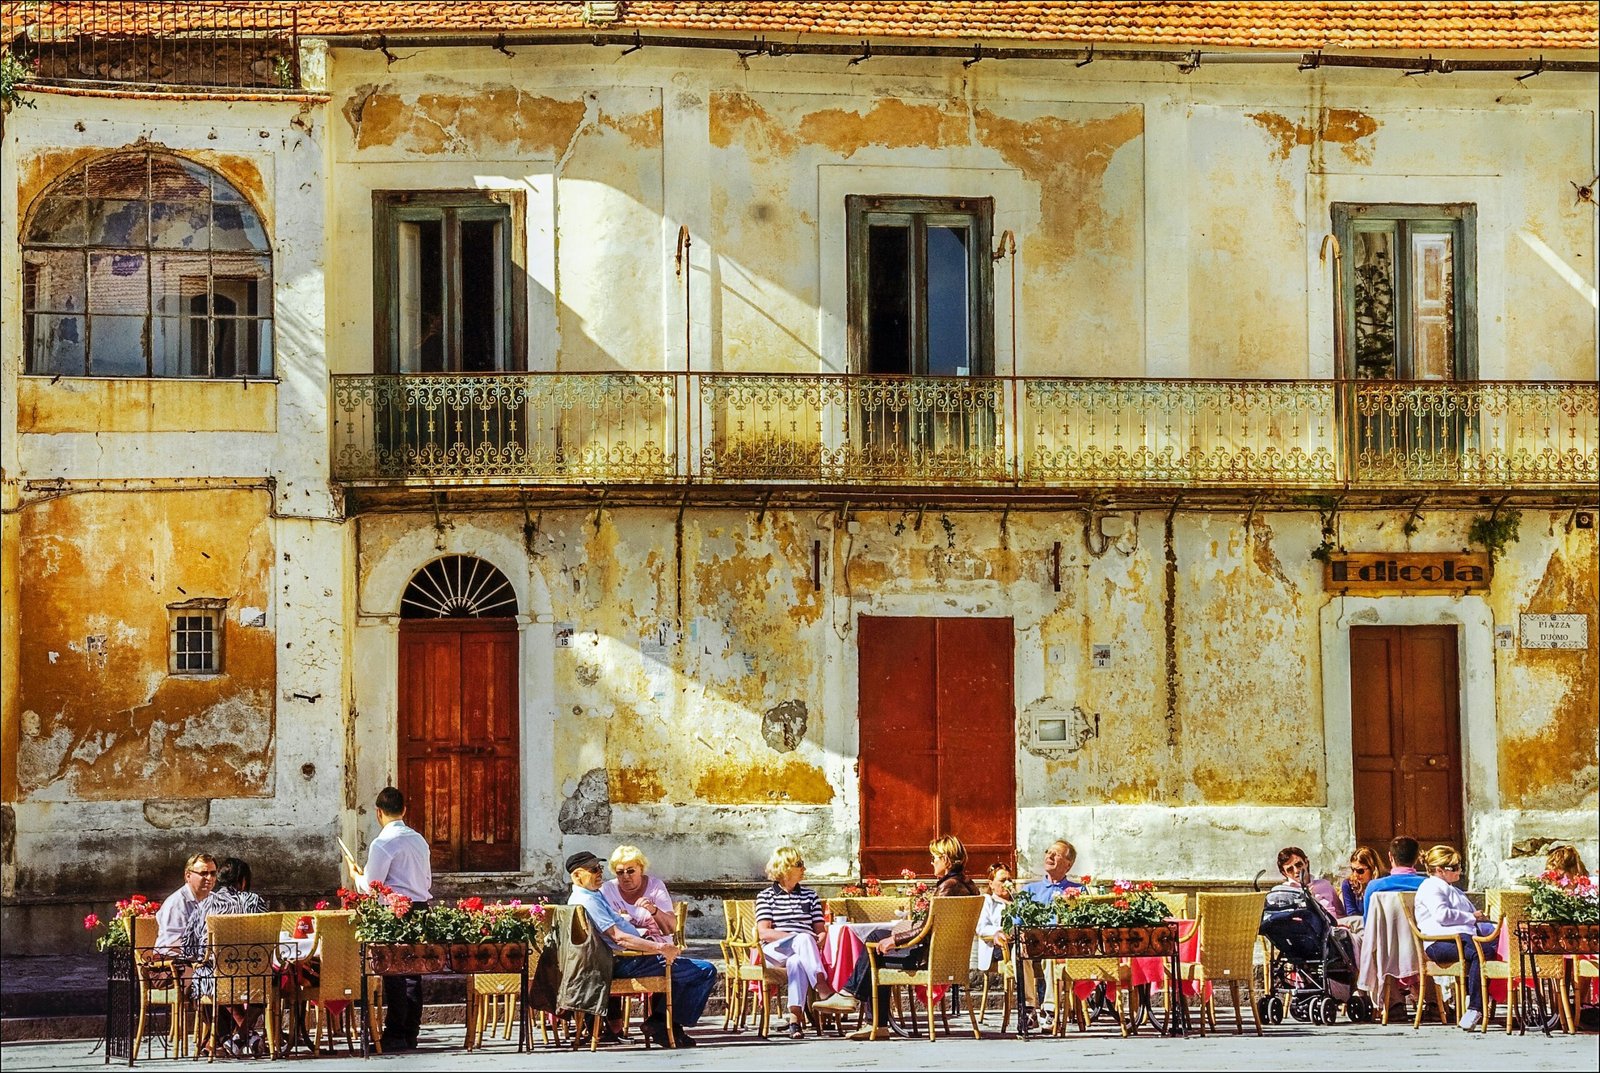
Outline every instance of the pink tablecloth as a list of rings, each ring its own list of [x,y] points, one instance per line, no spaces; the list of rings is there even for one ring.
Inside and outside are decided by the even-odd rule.
[[[865,951],[864,937],[874,931],[892,927],[892,923],[872,923],[868,924],[835,922],[828,925],[822,955],[829,983],[836,990],[842,990]],[[944,993],[945,987],[935,987],[931,1003],[929,1003],[923,988],[916,988],[917,997],[927,1004],[938,1004]]]
[[[1165,985],[1169,959],[1164,957],[1138,957],[1128,959],[1130,985],[1135,987],[1146,984]],[[1192,963],[1199,960],[1198,930],[1193,920],[1177,920],[1179,935],[1185,937],[1179,948],[1180,963]],[[1075,981],[1074,990],[1079,997],[1087,997],[1101,981],[1090,980]],[[1184,995],[1192,996],[1196,993],[1197,985],[1190,981],[1183,981]],[[1106,981],[1108,990],[1115,991],[1120,985],[1113,981]]]

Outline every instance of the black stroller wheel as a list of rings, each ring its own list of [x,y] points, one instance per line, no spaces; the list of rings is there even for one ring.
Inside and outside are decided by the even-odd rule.
[[[1263,1024],[1271,1023],[1271,1005],[1275,997],[1268,995],[1264,995],[1257,998],[1257,1012],[1259,1021]]]
[[[1295,1020],[1304,1022],[1311,1019],[1312,1013],[1310,1001],[1304,998],[1294,998],[1290,1003],[1289,1012]]]
[[[1269,1006],[1270,1017],[1271,1023],[1276,1025],[1282,1023],[1284,1018],[1284,1005],[1282,1000],[1279,996],[1274,996],[1270,999]]]
[[[1318,1000],[1320,1023],[1330,1025],[1336,1024],[1338,1019],[1338,1003],[1330,996],[1326,996]]]
[[[1346,1008],[1346,1015],[1351,1022],[1358,1023],[1364,1023],[1372,1020],[1374,1011],[1371,1003],[1365,995],[1357,994],[1351,996]]]

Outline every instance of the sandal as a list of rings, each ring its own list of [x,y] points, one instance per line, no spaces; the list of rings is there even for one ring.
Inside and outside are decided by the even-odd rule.
[[[805,1034],[804,1026],[799,1022],[790,1021],[773,1035],[779,1038],[797,1040],[804,1038]]]

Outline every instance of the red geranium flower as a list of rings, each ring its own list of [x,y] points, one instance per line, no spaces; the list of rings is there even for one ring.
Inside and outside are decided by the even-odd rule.
[[[96,914],[90,913],[84,917],[84,929],[93,929],[99,926],[100,920]]]

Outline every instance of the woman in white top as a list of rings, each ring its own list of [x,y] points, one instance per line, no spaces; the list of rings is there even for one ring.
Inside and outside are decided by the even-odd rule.
[[[1005,864],[995,863],[988,871],[988,888],[976,929],[975,954],[975,966],[981,971],[989,971],[995,962],[996,949],[1003,941],[1004,910],[1011,903],[1014,893],[1012,872]]]
[[[1428,850],[1424,857],[1429,874],[1417,891],[1414,905],[1418,929],[1427,936],[1463,935],[1459,953],[1465,961],[1468,1009],[1459,1019],[1460,1028],[1470,1030],[1481,1022],[1482,1015],[1481,979],[1478,968],[1478,959],[1498,960],[1498,952],[1493,946],[1480,944],[1477,938],[1494,933],[1495,929],[1483,912],[1476,910],[1464,892],[1455,887],[1461,872],[1461,855],[1449,846],[1437,845]],[[1429,942],[1424,949],[1427,957],[1437,964],[1446,965],[1457,961],[1458,949],[1455,939]]]
[[[602,885],[601,894],[615,912],[629,920],[644,937],[657,941],[674,938],[676,914],[669,892],[661,880],[647,874],[648,860],[637,846],[621,844],[611,853],[609,863],[615,877]]]

